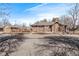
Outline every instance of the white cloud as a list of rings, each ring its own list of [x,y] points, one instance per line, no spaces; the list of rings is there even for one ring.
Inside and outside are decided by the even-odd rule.
[[[56,3],[54,7],[54,4],[49,4],[45,3],[47,4],[41,4],[31,8],[24,10],[27,12],[28,11],[32,13],[36,13],[34,14],[39,13],[52,13],[50,12],[54,13],[66,11],[67,8],[68,10],[68,6],[67,6],[64,4],[60,5],[62,4],[56,5]]]
[[[60,5],[62,4],[53,6],[53,4],[49,4],[45,3],[43,4],[41,4],[31,8],[27,9],[24,10],[24,13],[25,11],[27,15],[23,18],[18,19],[18,22],[17,23],[23,24],[21,23],[26,23],[27,25],[32,24],[37,21],[42,20],[45,18],[49,20],[52,20],[53,17],[58,17],[64,14],[65,14],[66,11],[69,7],[64,4]],[[29,18],[29,16],[30,16],[30,17]]]
[[[28,9],[25,9],[25,11],[32,11],[36,10],[41,7],[47,4],[48,3],[43,3],[41,4],[36,6]]]

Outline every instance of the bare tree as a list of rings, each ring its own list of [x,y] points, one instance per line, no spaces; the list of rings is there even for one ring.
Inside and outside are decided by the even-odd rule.
[[[79,4],[77,3],[75,4],[74,5],[69,11],[70,12],[68,12],[72,19],[72,28],[74,34],[74,30],[75,31],[77,27],[76,26],[79,16]]]
[[[6,4],[2,3],[1,5],[0,3],[0,18],[2,21],[1,20],[2,24],[2,25],[6,26],[4,25],[10,25],[9,19],[10,17],[10,9],[8,4]]]
[[[26,27],[26,23],[22,23],[22,27]]]
[[[47,22],[47,19],[42,19],[44,20],[38,21],[41,22]]]
[[[69,30],[72,26],[72,21],[71,17],[64,15],[63,16],[62,15],[60,19],[62,20],[60,20],[61,22],[62,23],[68,26],[67,27]]]

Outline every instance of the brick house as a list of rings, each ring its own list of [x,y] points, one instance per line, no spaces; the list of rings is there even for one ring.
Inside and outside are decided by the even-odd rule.
[[[44,21],[37,22],[31,25],[32,32],[43,33],[51,32],[52,33],[65,32],[66,30],[66,25],[65,25],[58,21],[60,20],[57,18],[53,18],[53,21],[50,22]]]
[[[18,28],[20,27],[14,26],[5,26],[4,29],[4,33],[17,33],[22,31]]]
[[[28,32],[27,28],[25,27],[18,26],[12,25],[10,26],[5,26],[3,30],[5,34],[6,33],[23,33]]]

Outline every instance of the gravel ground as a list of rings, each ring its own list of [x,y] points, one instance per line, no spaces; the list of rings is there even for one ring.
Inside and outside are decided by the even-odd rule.
[[[59,34],[61,35],[57,34],[56,35],[50,34],[51,35],[47,34],[25,34],[27,35],[23,35],[28,39],[24,39],[26,40],[20,45],[22,46],[18,47],[17,51],[14,52],[9,55],[12,56],[79,56],[79,37],[78,39],[79,36],[77,35],[63,35]]]
[[[27,39],[27,41],[26,39],[20,47],[19,47],[17,51],[11,54],[11,55],[16,56],[24,56],[33,55],[34,54],[35,46],[34,44],[39,42],[39,40],[37,39]]]
[[[3,56],[9,56],[7,55],[12,56],[79,56],[79,35],[75,35],[63,34],[65,35],[61,34],[19,34],[15,36],[8,38],[7,37],[10,36],[9,34],[3,35],[4,34],[0,35],[0,37],[4,37],[4,38],[1,39],[8,39],[2,42],[0,42],[0,55]],[[4,36],[8,36],[6,37]]]

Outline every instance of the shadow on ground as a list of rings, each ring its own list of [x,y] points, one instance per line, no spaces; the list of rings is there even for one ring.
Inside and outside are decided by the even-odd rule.
[[[53,36],[49,36],[47,37],[44,38],[49,40],[47,40],[49,44],[59,44],[60,43],[67,44],[71,46],[79,49],[79,38],[75,37],[63,36],[57,36],[51,37]]]
[[[8,56],[9,56],[9,54],[17,50],[17,47],[20,46],[21,43],[26,39],[28,39],[22,35],[25,35],[21,33],[18,33],[20,34],[6,36],[5,37],[1,37],[0,40],[0,55],[5,56],[3,55]]]
[[[61,36],[46,36],[45,38],[44,36],[45,42],[46,43],[48,44],[37,44],[38,48],[37,49],[39,50],[36,51],[36,55],[47,56],[79,56],[79,38],[77,37]]]

